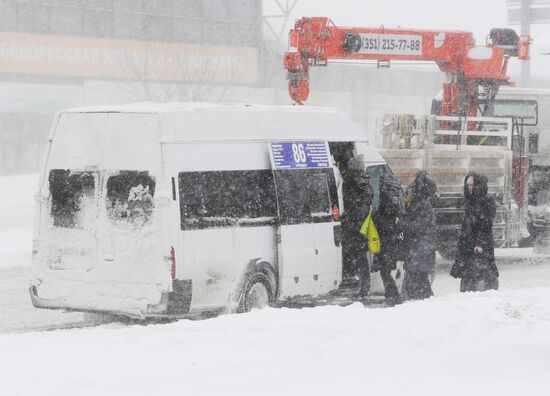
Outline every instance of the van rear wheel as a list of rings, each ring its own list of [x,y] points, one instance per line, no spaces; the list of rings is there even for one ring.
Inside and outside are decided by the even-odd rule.
[[[241,295],[237,312],[241,313],[244,312],[248,312],[252,309],[259,309],[267,307],[273,300],[273,281],[274,277],[271,271],[264,271],[252,273],[245,281]]]

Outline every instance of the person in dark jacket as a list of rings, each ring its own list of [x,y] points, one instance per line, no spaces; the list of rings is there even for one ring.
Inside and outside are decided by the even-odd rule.
[[[489,289],[498,289],[498,270],[496,266],[494,252],[494,241],[492,229],[496,211],[496,206],[493,198],[488,195],[488,181],[485,175],[475,172],[471,172],[466,175],[464,182],[465,212],[458,243],[456,258],[450,273],[454,278],[461,278],[460,292],[473,291],[481,291]]]
[[[343,229],[343,257],[344,261],[343,270],[344,282],[349,282],[355,277],[359,276],[361,289],[360,292],[360,297],[367,297],[370,287],[370,273],[367,255],[368,249],[368,243],[366,239],[360,235],[359,231],[369,212],[372,201],[373,193],[366,167],[363,155],[359,155],[354,157],[349,161],[344,178],[343,187],[344,204]]]
[[[403,232],[408,250],[404,264],[404,268],[406,272],[404,280],[404,294],[407,299],[424,299],[433,296],[429,276],[435,269],[436,247],[436,231],[435,214],[431,202],[437,188],[435,183],[429,177],[426,171],[417,171],[416,178],[409,184],[408,195],[411,200],[407,210],[405,219],[401,223],[401,228]]]
[[[391,305],[401,303],[401,297],[398,291],[395,281],[390,272],[396,268],[398,243],[399,242],[400,222],[404,215],[400,180],[390,172],[380,177],[380,186],[379,205],[374,217],[374,222],[380,235],[381,248],[379,253],[374,255],[374,261],[372,271],[380,271],[380,276],[384,285],[386,304]]]

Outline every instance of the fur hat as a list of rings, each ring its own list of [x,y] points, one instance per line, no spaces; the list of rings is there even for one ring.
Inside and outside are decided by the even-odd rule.
[[[430,179],[428,173],[424,170],[418,170],[415,177],[409,184],[409,189],[414,189],[416,195],[422,196],[431,197],[436,193],[437,187],[434,181]]]

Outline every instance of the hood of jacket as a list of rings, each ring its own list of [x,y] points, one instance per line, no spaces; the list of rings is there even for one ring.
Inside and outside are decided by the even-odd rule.
[[[476,201],[484,199],[488,193],[488,180],[486,176],[482,174],[472,171],[467,174],[464,179],[464,196],[467,201]],[[469,193],[467,185],[467,181],[469,177],[473,177],[474,181],[473,189],[472,194]]]
[[[418,171],[414,180],[414,187],[413,187],[415,191],[413,199],[418,199],[422,200],[427,199],[431,199],[435,194],[437,190],[437,187],[435,182],[429,178],[429,176],[427,172],[423,170]]]

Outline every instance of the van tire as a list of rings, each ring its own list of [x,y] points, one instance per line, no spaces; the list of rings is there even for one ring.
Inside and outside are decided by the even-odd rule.
[[[245,279],[240,296],[237,311],[239,313],[249,312],[252,309],[260,309],[270,305],[274,302],[275,281],[275,277],[273,273],[270,269],[263,267],[253,269]]]

